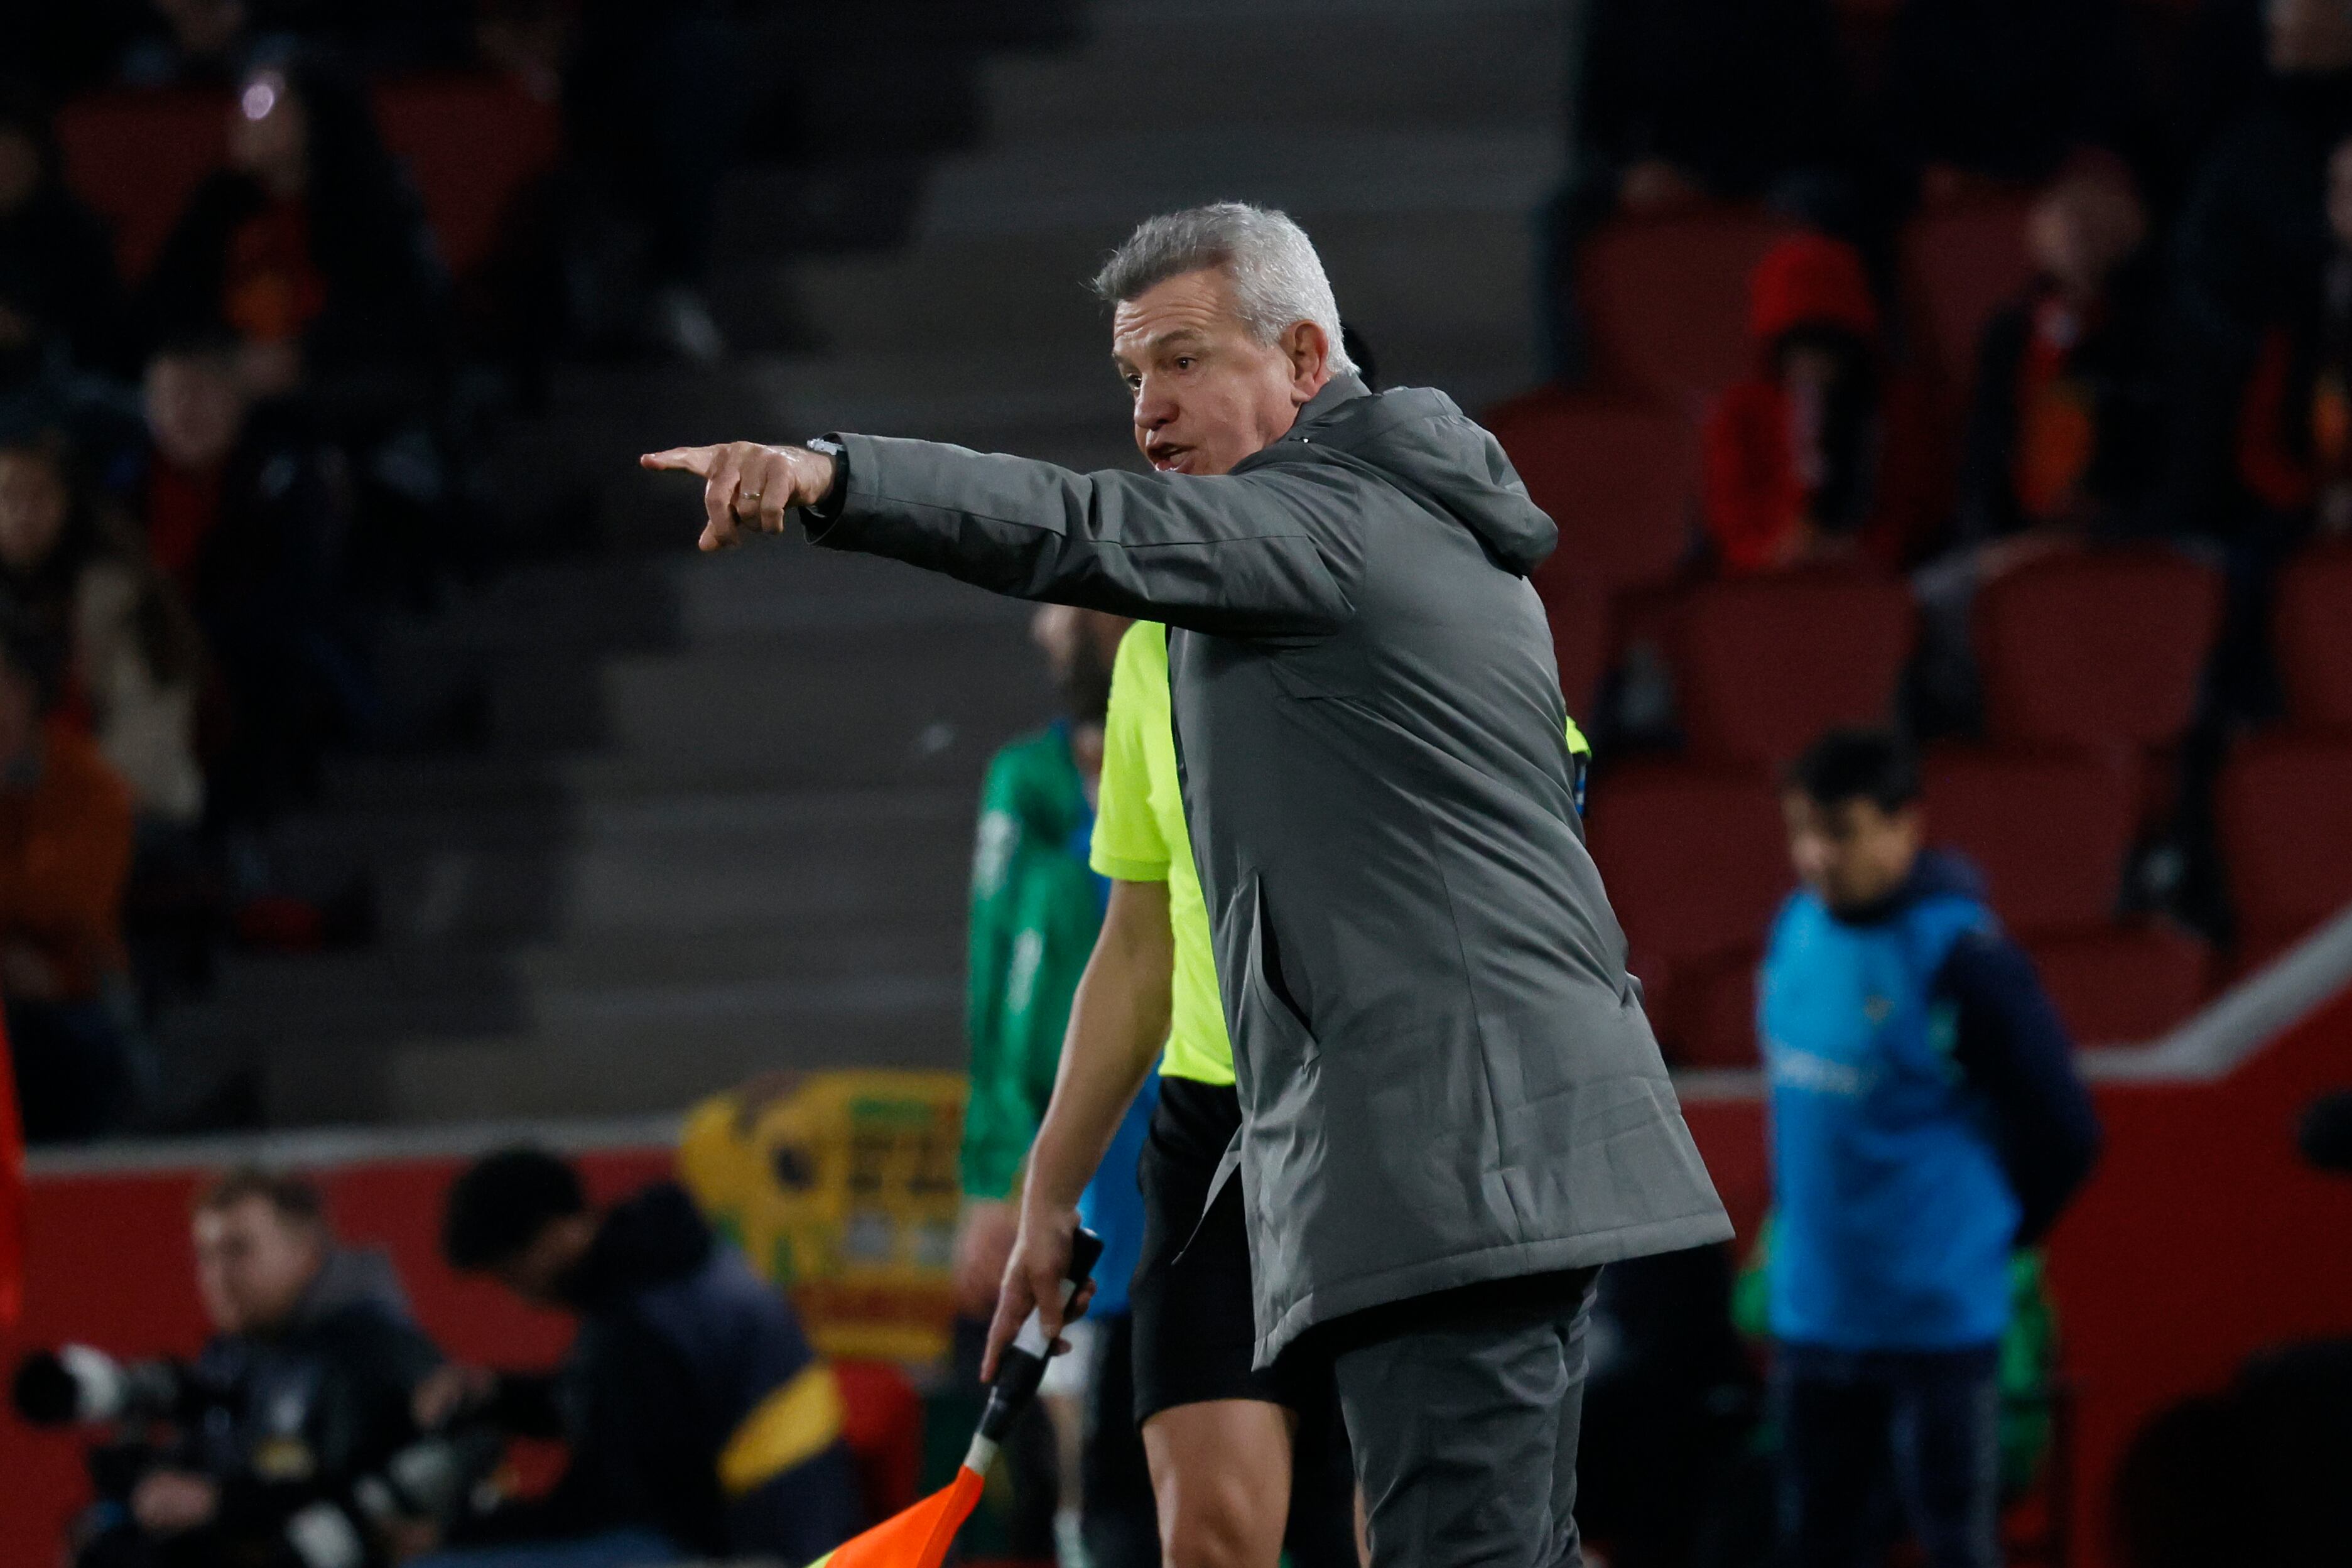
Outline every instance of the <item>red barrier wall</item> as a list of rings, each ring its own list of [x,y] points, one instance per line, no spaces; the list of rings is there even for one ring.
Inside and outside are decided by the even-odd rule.
[[[2185,1394],[2221,1385],[2249,1353],[2290,1338],[2352,1333],[2352,1183],[2314,1175],[2296,1163],[2292,1142],[2296,1113],[2315,1092],[2352,1082],[2352,993],[2338,998],[2221,1083],[2105,1084],[2098,1094],[2109,1142],[2099,1173],[2053,1238],[2052,1277],[2079,1403],[2078,1562],[2105,1563],[2105,1485],[2125,1442],[2148,1414]],[[37,1176],[34,1180],[26,1322],[0,1346],[7,1365],[26,1346],[79,1337],[121,1354],[192,1351],[203,1332],[189,1267],[184,1216],[192,1173]],[[439,1201],[456,1160],[415,1159],[343,1166],[322,1177],[340,1226],[351,1239],[392,1249],[428,1327],[455,1355],[512,1363],[553,1357],[565,1339],[562,1320],[524,1309],[491,1287],[451,1277],[434,1254]],[[77,1444],[0,1417],[0,1568],[54,1568],[57,1529],[83,1494]],[[1745,1237],[1769,1195],[1759,1108],[1750,1101],[1691,1104],[1689,1121]],[[625,1150],[582,1156],[594,1191],[609,1195],[667,1171],[667,1150]]]

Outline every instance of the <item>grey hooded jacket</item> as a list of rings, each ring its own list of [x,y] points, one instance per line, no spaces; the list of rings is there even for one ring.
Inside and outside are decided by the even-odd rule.
[[[1557,539],[1494,440],[1438,392],[1404,388],[1375,395],[1340,376],[1307,405],[1287,435],[1222,476],[1074,471],[924,442],[839,435],[845,476],[806,526],[817,544],[891,557],[1017,597],[1066,602],[1166,622],[1184,805],[1212,923],[1244,1122],[1237,1148],[1251,1241],[1261,1365],[1310,1326],[1360,1309],[1463,1285],[1721,1241],[1732,1232],[1681,1116],[1575,809],[1560,690],[1546,619],[1527,577]]]

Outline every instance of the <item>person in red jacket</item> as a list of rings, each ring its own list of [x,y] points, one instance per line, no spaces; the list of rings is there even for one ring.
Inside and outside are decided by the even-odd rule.
[[[1751,282],[1750,331],[1762,354],[1757,372],[1729,388],[1711,413],[1705,431],[1703,518],[1725,571],[1742,575],[1859,556],[1888,568],[1900,563],[1919,512],[1919,418],[1907,385],[1889,376],[1882,350],[1879,318],[1861,255],[1852,245],[1822,235],[1801,232],[1768,249]]]

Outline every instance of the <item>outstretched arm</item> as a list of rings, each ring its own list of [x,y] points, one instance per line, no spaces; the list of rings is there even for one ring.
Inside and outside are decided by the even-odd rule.
[[[1082,474],[1039,462],[933,443],[845,435],[842,459],[802,449],[736,444],[647,455],[645,466],[690,472],[705,478],[705,550],[727,548],[745,527],[780,532],[787,508],[824,508],[804,516],[814,543],[893,558],[1015,597],[1075,604],[1227,636],[1312,639],[1331,634],[1354,613],[1350,590],[1362,541],[1355,476],[1338,464],[1285,464],[1218,477],[1113,472]]]

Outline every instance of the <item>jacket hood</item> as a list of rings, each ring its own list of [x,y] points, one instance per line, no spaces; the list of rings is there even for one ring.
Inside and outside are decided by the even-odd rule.
[[[1821,235],[1801,232],[1772,244],[1760,259],[1751,281],[1750,331],[1754,342],[1768,355],[1780,337],[1802,324],[1823,324],[1843,328],[1869,341],[1875,341],[1879,329],[1878,312],[1860,253],[1850,244]]]
[[[390,1257],[379,1249],[331,1248],[319,1271],[299,1302],[289,1326],[298,1329],[312,1326],[353,1308],[369,1307],[394,1320],[408,1322],[413,1314]]]
[[[1840,922],[1850,925],[1875,924],[1894,916],[1923,899],[1937,896],[1955,896],[1982,902],[1987,894],[1984,877],[1975,865],[1955,851],[1933,847],[1921,850],[1904,883],[1885,897],[1862,909],[1832,912]]]
[[[1498,566],[1525,577],[1550,555],[1558,541],[1558,528],[1532,501],[1497,442],[1442,392],[1426,388],[1401,388],[1372,394],[1360,379],[1350,374],[1335,376],[1301,411],[1292,429],[1270,452],[1297,444],[1334,450],[1385,473],[1403,487],[1435,503],[1476,535]]]
[[[608,1209],[585,1256],[560,1286],[561,1295],[576,1306],[590,1310],[696,1271],[709,1258],[713,1244],[711,1232],[683,1187],[666,1181],[647,1187]]]

